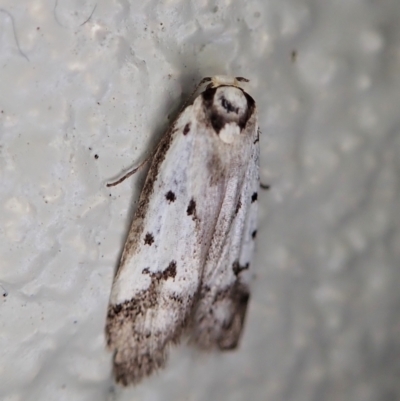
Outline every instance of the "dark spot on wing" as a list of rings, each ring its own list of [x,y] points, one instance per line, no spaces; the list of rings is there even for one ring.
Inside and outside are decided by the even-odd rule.
[[[254,192],[251,198],[251,203],[255,203],[253,202],[257,201],[258,197],[258,195],[255,191],[255,194]]]
[[[236,277],[237,276],[238,276],[241,271],[246,270],[250,267],[249,263],[246,263],[244,266],[240,265],[239,261],[237,259],[232,265],[232,269]]]
[[[161,280],[166,280],[170,278],[175,278],[176,274],[176,268],[177,264],[175,260],[172,260],[166,269],[160,272],[161,271],[155,272],[150,272],[150,270],[148,267],[142,270],[142,274],[149,274],[152,280],[152,286],[155,282],[159,282]]]
[[[239,199],[237,205],[236,204],[235,215],[239,212],[239,211],[242,205],[241,199]]]
[[[171,278],[175,278],[176,274],[176,261],[172,260],[169,264],[166,270],[164,270],[162,278],[166,280],[167,279],[171,277]]]
[[[168,191],[165,196],[166,198],[169,202],[170,203],[174,202],[176,200],[176,196],[173,191]]]
[[[144,239],[144,243],[147,245],[151,245],[150,246],[154,243],[154,238],[152,234],[148,232],[148,234],[147,232]]]
[[[187,215],[191,216],[195,216],[196,210],[196,203],[193,198],[192,198],[189,203],[187,210]]]
[[[258,127],[257,133],[257,137],[253,143],[253,144],[257,144],[255,143],[259,142],[260,133],[261,133],[260,129]]]
[[[116,314],[120,313],[120,312],[122,309],[122,304],[117,304],[113,306],[113,309]]]
[[[254,239],[255,239],[257,234],[257,230],[254,230],[251,235],[253,240]]]
[[[179,295],[174,293],[175,294],[171,294],[168,296],[170,300],[174,301],[175,302],[182,305],[184,303],[184,299],[180,296]]]
[[[187,123],[184,128],[183,132],[183,136],[184,134],[185,136],[189,133],[190,129],[191,123]]]

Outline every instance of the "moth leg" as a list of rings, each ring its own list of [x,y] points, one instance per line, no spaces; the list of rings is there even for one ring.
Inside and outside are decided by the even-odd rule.
[[[140,169],[150,160],[153,158],[153,153],[148,157],[141,163],[136,167],[129,171],[119,179],[118,180],[111,183],[106,184],[107,187],[110,187],[115,186],[121,183],[134,174]]]

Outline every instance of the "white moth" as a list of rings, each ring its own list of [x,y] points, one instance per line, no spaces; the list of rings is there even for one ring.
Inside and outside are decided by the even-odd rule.
[[[219,76],[205,79],[199,84],[209,83],[205,90],[189,105],[184,109],[163,137],[154,154],[113,283],[107,316],[106,333],[108,347],[114,351],[114,373],[116,381],[124,385],[135,384],[165,364],[169,345],[177,343],[184,332],[188,336],[190,342],[202,349],[230,350],[236,348],[242,331],[249,295],[249,272],[257,226],[257,194],[259,187],[259,135],[255,100],[239,86],[247,79]],[[119,183],[136,170],[109,186]]]

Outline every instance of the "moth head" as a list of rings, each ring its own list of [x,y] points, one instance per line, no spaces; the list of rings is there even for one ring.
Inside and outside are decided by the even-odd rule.
[[[222,85],[226,85],[240,87],[240,83],[243,82],[249,82],[249,80],[245,78],[241,77],[232,77],[223,75],[219,75],[217,76],[205,78],[202,80],[205,82],[210,82],[207,87],[207,88],[212,87],[217,87]]]
[[[243,131],[247,122],[253,113],[255,108],[255,102],[239,85],[240,80],[249,81],[242,78],[232,78],[219,76],[213,78],[211,82],[203,93],[204,109],[207,116],[213,128],[223,142],[230,144],[234,142]]]

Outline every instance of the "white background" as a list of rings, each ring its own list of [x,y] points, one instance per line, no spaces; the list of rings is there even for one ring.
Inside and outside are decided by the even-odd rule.
[[[0,0],[0,399],[8,401],[114,400],[390,401],[400,399],[400,201],[400,2],[396,0],[248,0],[244,1],[46,0]],[[145,174],[141,172],[115,188],[105,188],[105,183],[145,158],[155,145],[191,90],[202,77],[217,74],[233,74],[251,79],[247,89],[257,101],[261,130],[261,178],[272,190],[260,192],[260,215],[253,291],[241,348],[228,354],[201,354],[183,345],[173,350],[167,368],[134,389],[122,390],[111,380],[111,355],[105,350],[104,321],[113,276]]]

